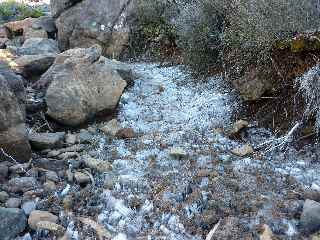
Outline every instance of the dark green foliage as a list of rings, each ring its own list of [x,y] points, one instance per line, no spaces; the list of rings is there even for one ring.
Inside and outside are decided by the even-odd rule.
[[[161,42],[166,41],[173,41],[176,37],[175,30],[173,26],[169,22],[174,10],[172,9],[173,5],[169,2],[158,0],[137,0],[135,5],[134,14],[132,17],[131,30],[131,40],[130,45],[131,55],[137,57],[143,55],[149,55],[149,57],[159,57],[161,50]]]
[[[44,15],[44,14],[41,9],[36,7],[32,7],[22,3],[17,2],[13,0],[7,0],[0,3],[0,17],[5,20],[5,19],[12,20],[12,19],[21,20],[29,17],[36,18]]]

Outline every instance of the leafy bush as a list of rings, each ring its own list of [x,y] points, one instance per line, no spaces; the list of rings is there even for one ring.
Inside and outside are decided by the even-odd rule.
[[[13,0],[7,0],[0,3],[0,16],[4,19],[9,19],[14,17],[18,20],[21,20],[30,17],[36,18],[44,15],[44,14],[40,8],[34,7],[29,6],[23,3],[18,2]]]
[[[134,5],[135,9],[134,9],[132,18],[131,23],[131,48],[132,54],[136,57],[142,54],[146,54],[157,58],[160,54],[161,49],[161,45],[160,41],[169,41],[173,42],[175,38],[175,31],[174,27],[170,23],[170,19],[174,12],[173,4],[171,2],[159,0],[137,0]]]
[[[223,6],[224,0],[217,1],[215,0],[202,0],[200,1],[187,1],[179,3],[179,14],[175,22],[178,37],[177,41],[178,45],[182,51],[183,60],[186,65],[190,66],[192,70],[203,75],[209,73],[210,68],[220,68],[222,61],[221,55],[223,48],[223,34],[225,18]]]

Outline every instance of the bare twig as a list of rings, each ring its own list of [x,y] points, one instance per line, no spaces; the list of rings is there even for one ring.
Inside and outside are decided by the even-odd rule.
[[[1,151],[3,155],[11,160],[17,165],[19,165],[20,169],[25,173],[26,173],[26,170],[20,165],[22,164],[20,164],[10,155],[5,152],[3,148],[0,148]]]
[[[221,221],[221,218],[218,222],[208,234],[206,238],[206,240],[212,240],[213,236],[217,230],[220,225]]]
[[[292,137],[295,132],[299,129],[302,124],[303,123],[299,122],[294,125],[294,126],[286,135],[282,137],[269,140],[259,145],[256,149],[257,150],[261,149],[266,148],[266,152],[269,152],[277,148],[281,147],[286,144],[292,142]]]

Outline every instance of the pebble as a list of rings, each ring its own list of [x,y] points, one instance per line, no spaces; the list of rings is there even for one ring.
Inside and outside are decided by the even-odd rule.
[[[74,145],[77,141],[77,135],[75,134],[68,133],[66,136],[65,142],[70,145]]]
[[[65,231],[64,227],[53,222],[47,221],[41,221],[36,224],[38,230],[47,230],[54,233],[58,235],[63,235],[63,234]]]
[[[12,179],[8,181],[9,188],[11,192],[24,192],[35,189],[37,186],[37,180],[33,177],[18,177]]]
[[[44,190],[47,192],[55,192],[57,188],[55,182],[51,181],[46,181],[43,185]]]
[[[6,202],[6,207],[9,208],[20,208],[21,204],[21,199],[19,198],[9,198]]]
[[[131,139],[135,137],[135,133],[133,129],[131,128],[122,128],[124,129],[119,129],[121,130],[117,131],[116,136],[117,138],[122,139]]]
[[[26,163],[22,164],[17,164],[10,167],[9,168],[9,172],[12,174],[21,174],[28,170],[30,166],[30,163]]]
[[[107,122],[107,124],[100,128],[101,131],[107,135],[114,136],[117,134],[117,133],[121,128],[117,120],[115,119],[110,120],[112,121]]]
[[[21,207],[26,215],[29,216],[32,211],[36,210],[36,202],[34,201],[28,201],[24,203],[23,203],[22,207]]]
[[[254,151],[251,145],[247,144],[243,146],[238,148],[233,149],[231,152],[233,154],[240,157],[244,157],[253,153]]]
[[[76,172],[74,175],[75,181],[79,184],[87,184],[91,182],[91,180],[89,176],[87,176],[89,175],[81,172]]]
[[[51,181],[55,182],[55,183],[59,181],[59,178],[56,172],[52,171],[46,171],[45,176],[47,181]]]
[[[179,159],[187,157],[187,153],[184,149],[180,148],[172,148],[170,151],[170,156],[175,158]]]
[[[33,148],[37,149],[38,150],[50,149],[61,146],[65,138],[66,133],[64,132],[59,132],[55,133],[31,133],[29,136],[29,140]]]
[[[110,163],[106,161],[95,159],[88,156],[84,160],[85,165],[89,168],[100,173],[103,173],[108,172],[112,170],[112,167]]]
[[[58,217],[49,212],[45,211],[35,210],[31,212],[29,217],[28,220],[29,227],[34,230],[38,229],[37,228],[37,224],[40,222],[44,221],[53,223],[57,223],[58,221]]]
[[[4,191],[0,191],[0,201],[1,203],[5,203],[9,198],[9,194],[8,193]]]

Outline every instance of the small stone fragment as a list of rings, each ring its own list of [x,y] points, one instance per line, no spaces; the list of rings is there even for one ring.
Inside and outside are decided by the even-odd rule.
[[[105,126],[101,127],[100,130],[107,135],[114,136],[117,134],[117,133],[121,128],[117,120],[116,119],[112,119],[112,120],[108,122]]]
[[[231,152],[233,154],[240,157],[244,157],[253,153],[254,151],[254,150],[251,145],[247,144],[241,147],[233,149]]]
[[[4,191],[0,191],[0,202],[2,203],[6,202],[9,198],[9,194],[8,193]]]
[[[135,137],[135,133],[133,129],[131,128],[122,128],[124,129],[119,129],[121,130],[117,131],[116,136],[117,138],[122,139],[131,139]]]
[[[187,157],[187,153],[184,149],[180,148],[172,148],[170,151],[170,155],[171,157],[179,159]]]
[[[20,208],[21,204],[21,199],[19,198],[9,198],[6,203],[6,207],[9,208]]]
[[[29,135],[29,140],[32,146],[33,147],[38,150],[41,150],[53,148],[61,146],[63,141],[64,141],[65,136],[65,132],[59,132],[55,133],[33,133]]]
[[[29,227],[34,230],[37,230],[37,224],[40,222],[44,221],[53,223],[57,223],[58,221],[58,217],[49,212],[45,211],[35,210],[31,212],[29,217],[28,220]]]
[[[52,192],[56,191],[57,188],[55,182],[51,181],[46,181],[43,185],[44,190],[47,192]]]
[[[35,178],[33,177],[17,177],[17,178],[10,179],[8,183],[10,191],[13,192],[17,193],[18,192],[24,192],[35,189],[37,186],[37,182]]]
[[[112,167],[110,163],[106,161],[95,159],[88,156],[84,160],[85,165],[89,168],[97,172],[101,173],[108,172],[112,170]]]
[[[53,222],[47,221],[41,221],[36,224],[38,230],[47,230],[54,233],[58,235],[63,235],[64,231],[65,231],[64,227]]]
[[[36,210],[36,202],[34,201],[28,201],[24,203],[23,203],[22,207],[21,207],[24,212],[28,217],[32,211]]]
[[[91,180],[89,176],[87,176],[89,175],[81,172],[76,172],[74,175],[74,177],[77,183],[80,184],[86,184],[90,183]]]

